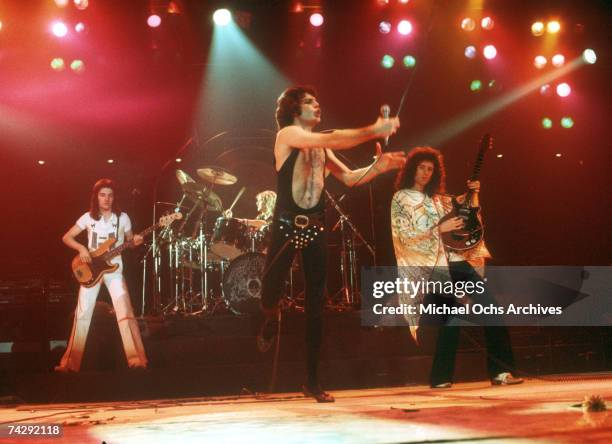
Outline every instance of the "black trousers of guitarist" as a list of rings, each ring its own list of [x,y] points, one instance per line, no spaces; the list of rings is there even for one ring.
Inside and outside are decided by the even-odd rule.
[[[327,258],[327,238],[324,226],[324,212],[320,210],[316,212],[302,212],[298,215],[293,212],[281,210],[277,206],[272,225],[271,240],[267,255],[265,273],[262,285],[262,306],[265,313],[270,313],[278,309],[278,303],[285,289],[285,283],[296,253],[301,253],[305,285],[305,305],[306,327],[305,333],[307,374],[307,384],[312,387],[318,385],[318,367],[322,338],[324,298],[326,282]]]
[[[426,319],[425,323],[443,325],[439,330],[429,383],[432,387],[445,383],[452,382],[460,331],[460,327],[444,325],[449,321],[450,317],[446,316],[437,316],[436,319]],[[515,364],[508,329],[504,326],[485,326],[484,330],[487,353],[487,369],[489,378],[493,379],[501,373],[508,372],[512,373],[515,369]],[[453,281],[478,282],[482,280],[474,268],[466,261],[449,262],[449,270]],[[428,295],[423,303],[434,303],[438,305],[461,305],[454,297],[445,297],[437,295]],[[485,305],[492,304],[496,305],[494,297],[486,290],[483,294],[474,296],[473,301]]]

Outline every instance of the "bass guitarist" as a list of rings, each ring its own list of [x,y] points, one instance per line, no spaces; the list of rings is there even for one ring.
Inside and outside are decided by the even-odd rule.
[[[61,372],[79,372],[90,325],[97,298],[102,282],[106,285],[112,300],[127,361],[129,368],[147,368],[147,361],[138,325],[134,315],[126,283],[122,272],[123,266],[121,256],[117,256],[110,261],[119,266],[114,272],[104,274],[101,281],[90,287],[80,286],[73,326],[66,351],[55,370]],[[90,253],[110,238],[116,239],[116,245],[132,241],[135,246],[143,244],[143,238],[132,233],[131,222],[127,214],[120,211],[116,203],[115,197],[116,185],[109,179],[100,179],[94,184],[89,211],[82,215],[63,237],[62,241],[71,248],[79,252],[82,262],[90,263],[92,259]],[[88,238],[88,247],[84,246],[75,239],[83,230],[87,230]]]

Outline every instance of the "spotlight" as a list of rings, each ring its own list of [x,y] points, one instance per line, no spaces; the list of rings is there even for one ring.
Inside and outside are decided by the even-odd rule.
[[[147,25],[152,28],[154,28],[159,27],[162,21],[161,17],[160,16],[156,14],[151,14],[147,19]]]
[[[475,79],[474,81],[473,79],[470,85],[470,90],[474,92],[481,90],[482,86],[482,84],[481,80]]]
[[[497,156],[495,157],[499,158],[503,158],[503,154],[497,154]]]
[[[43,160],[38,160],[37,163],[42,166],[43,165],[45,165],[45,161]]]
[[[50,63],[51,68],[55,71],[61,71],[65,69],[65,63],[63,59],[61,58],[54,58]]]
[[[109,164],[113,164],[114,162],[114,160],[112,159],[108,159],[107,162]]]
[[[310,21],[311,25],[315,27],[319,27],[323,24],[324,20],[324,18],[322,14],[318,13],[313,13],[310,17]]]
[[[563,156],[562,155],[561,153],[557,153],[556,152],[555,157],[559,158]]]
[[[487,16],[487,17],[482,18],[481,23],[481,27],[486,30],[492,30],[494,26],[494,20],[490,17]]]
[[[551,94],[551,88],[550,84],[545,84],[540,87],[540,94],[544,96],[547,96]]]
[[[486,59],[490,60],[495,58],[497,54],[497,51],[494,45],[486,45],[483,49],[483,54]]]
[[[79,73],[83,72],[85,68],[85,65],[83,61],[78,59],[76,59],[71,62],[70,67],[74,72]]]
[[[555,20],[548,22],[546,28],[547,28],[547,32],[551,34],[555,34],[559,32],[561,28],[561,26],[559,22]]]
[[[386,69],[389,69],[393,67],[394,63],[395,62],[393,57],[391,55],[385,54],[382,59],[381,62],[382,67]]]
[[[477,53],[476,48],[472,45],[465,47],[464,53],[465,57],[471,59],[475,58]]]
[[[557,84],[556,91],[559,96],[564,98],[569,96],[571,92],[571,88],[569,84],[564,82],[558,85]]]
[[[379,24],[379,31],[384,34],[388,34],[391,30],[391,24],[387,21],[381,21]]]
[[[409,0],[399,0],[400,5],[401,4],[405,4],[409,3]]]
[[[534,65],[537,69],[541,69],[545,67],[547,63],[547,58],[541,55],[539,55],[534,58]]]
[[[66,36],[68,32],[68,29],[66,25],[62,22],[58,21],[59,22],[54,22],[52,25],[52,33],[57,37],[61,38]]]
[[[541,122],[542,127],[545,129],[551,129],[553,125],[553,123],[551,119],[547,117],[544,117]]]
[[[553,66],[558,67],[560,67],[564,65],[565,61],[565,57],[561,54],[557,54],[553,56],[551,60]]]
[[[531,31],[534,36],[539,36],[543,35],[545,30],[545,26],[543,22],[539,21],[533,23],[531,27]]]
[[[85,31],[85,26],[83,22],[78,22],[75,26],[75,30],[77,33],[81,33],[81,32]]]
[[[176,163],[181,163],[182,161],[182,159],[181,158],[177,158],[175,159]]]
[[[213,16],[213,20],[216,25],[220,26],[224,26],[228,25],[231,21],[232,20],[232,16],[231,12],[227,9],[219,9],[214,12]]]
[[[572,128],[574,126],[574,122],[572,118],[568,116],[565,116],[564,118],[563,116],[560,122],[562,127],[568,129]]]
[[[597,61],[597,57],[595,52],[594,50],[589,48],[590,49],[585,49],[583,52],[582,57],[585,62],[589,64],[593,64]]]
[[[80,10],[84,10],[88,7],[89,3],[89,0],[74,0],[75,7]]]
[[[460,27],[465,31],[472,31],[474,30],[476,25],[474,20],[471,18],[467,17],[463,19],[462,19]]]
[[[416,60],[414,56],[410,55],[406,55],[403,59],[403,63],[406,68],[413,68],[416,64]]]
[[[397,28],[398,32],[402,35],[407,35],[411,33],[413,28],[413,27],[410,21],[406,20],[401,20],[398,24]]]
[[[0,31],[2,28],[2,22],[0,19]]]
[[[55,3],[57,7],[62,8],[66,7],[68,5],[69,1],[70,0],[54,0]]]

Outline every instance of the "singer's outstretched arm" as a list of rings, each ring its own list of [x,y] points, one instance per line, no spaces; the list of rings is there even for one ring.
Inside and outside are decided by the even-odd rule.
[[[392,170],[402,168],[406,161],[405,153],[401,152],[389,152],[383,154],[380,144],[376,143],[377,152],[374,163],[369,166],[353,170],[350,169],[336,157],[332,150],[326,150],[327,159],[326,168],[326,173],[332,173],[336,178],[347,186],[351,187],[364,184],[369,182],[379,175]]]
[[[276,141],[276,146],[283,145],[293,148],[303,149],[324,148],[335,150],[348,149],[372,139],[384,138],[395,133],[400,126],[398,118],[392,118],[386,119],[379,117],[375,123],[365,127],[354,129],[344,129],[338,130],[328,133],[319,133],[306,130],[297,125],[290,125],[283,128],[278,131]]]

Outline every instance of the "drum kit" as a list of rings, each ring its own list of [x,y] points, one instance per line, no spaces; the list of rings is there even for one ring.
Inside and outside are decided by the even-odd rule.
[[[263,272],[265,264],[265,251],[269,228],[265,221],[232,218],[230,212],[245,190],[241,189],[230,207],[224,209],[221,198],[214,191],[215,187],[235,184],[238,178],[226,170],[218,167],[205,167],[197,170],[197,175],[202,181],[196,181],[183,170],[176,170],[176,178],[183,193],[179,203],[157,202],[156,206],[171,206],[185,214],[183,220],[157,233],[149,251],[152,255],[145,255],[144,267],[146,280],[147,261],[152,257],[153,263],[154,298],[154,311],[161,306],[163,313],[204,314],[228,310],[236,314],[249,314],[258,312],[261,296]],[[171,296],[162,301],[161,293]],[[143,306],[145,301],[145,285],[143,285]]]

